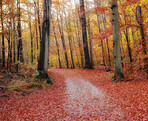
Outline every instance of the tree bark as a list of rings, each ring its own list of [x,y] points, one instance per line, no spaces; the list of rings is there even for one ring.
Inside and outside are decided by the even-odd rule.
[[[28,12],[29,22],[30,35],[31,47],[31,62],[32,64],[34,60],[33,51],[33,40],[32,29],[31,20],[31,16]]]
[[[143,24],[143,20],[142,16],[141,5],[140,7],[138,3],[136,10],[136,17],[138,24],[139,22],[140,27],[140,31],[142,40],[143,54],[146,56],[147,54],[147,47],[145,35],[144,30]],[[147,75],[147,79],[148,77],[148,58],[146,57],[144,59],[145,67]]]
[[[36,32],[36,43],[37,51],[39,49],[38,38],[38,31],[37,26],[38,28],[37,19],[37,15],[36,13],[35,20],[35,26],[36,30],[35,28]]]
[[[22,38],[21,25],[21,18],[20,5],[20,0],[17,0],[17,4],[18,14],[18,27],[17,25],[18,32],[18,36],[19,40],[17,50],[18,48],[17,59],[18,61],[23,62],[24,61],[23,58],[23,53],[22,42]]]
[[[74,60],[73,56],[72,43],[72,37],[71,33],[70,20],[68,21],[70,22],[66,22],[66,26],[68,34],[68,38],[69,42],[70,52],[72,64],[72,68],[75,68]],[[66,17],[66,16],[65,15],[65,17]]]
[[[80,64],[77,51],[74,39],[74,36],[72,40],[76,54],[78,65],[80,69]]]
[[[42,31],[40,19],[39,6],[39,0],[37,0],[37,3],[36,0],[34,0],[34,2],[36,10],[37,17],[38,25],[39,32],[40,42],[42,39]]]
[[[108,41],[108,37],[106,38],[107,50],[108,62],[108,70],[110,70],[111,63],[110,50]],[[106,21],[105,14],[102,14],[103,20],[104,29],[106,30]]]
[[[15,47],[16,41],[16,34],[15,21],[15,17],[13,17],[13,63],[17,62],[16,61],[16,45]]]
[[[60,56],[59,43],[58,43],[55,31],[55,26],[53,24],[53,30],[56,43],[57,48],[58,60],[59,64],[59,68],[62,68],[60,57]]]
[[[92,69],[93,67],[92,63],[90,61],[89,52],[88,48],[88,44],[87,40],[88,42],[87,38],[86,23],[85,11],[84,4],[84,0],[80,0],[80,20],[82,28],[83,43],[84,52],[85,62],[85,67],[84,68]]]
[[[80,39],[80,35],[79,30],[76,34],[76,36],[78,39],[78,43],[79,49],[81,60],[81,67],[82,69],[84,64],[83,59],[83,52],[81,48],[82,48],[82,45]],[[79,28],[79,23],[77,18],[77,28]]]
[[[124,76],[122,66],[121,59],[120,44],[120,31],[119,20],[118,7],[117,2],[116,0],[112,0],[112,7],[111,5],[112,12],[112,16],[113,32],[113,41],[114,57],[114,62],[115,70],[114,77],[114,81],[121,81],[121,80]]]
[[[104,49],[103,42],[102,38],[100,38],[101,42],[102,53],[103,61],[103,65],[106,66],[105,61],[105,54]],[[100,23],[101,25],[100,20],[98,12],[97,14],[98,26],[99,31],[101,34],[101,28]]]
[[[66,64],[66,67],[69,68],[68,56],[67,53],[65,44],[65,40],[64,36],[63,29],[60,25],[58,17],[58,16],[57,14],[57,18],[59,30],[62,42],[62,44],[64,51]],[[62,16],[60,16],[61,20],[62,22]],[[63,22],[62,23],[63,25]]]
[[[38,62],[38,69],[39,75],[43,78],[44,78],[48,79],[48,75],[47,70],[48,72],[49,56],[49,43],[50,31],[50,27],[51,11],[51,0],[43,0],[43,10],[44,8],[43,15],[42,31],[42,39],[40,43],[40,54]],[[47,80],[48,83],[50,83],[50,80]]]
[[[128,28],[126,28],[126,30],[124,32],[126,38],[128,51],[130,60],[130,64],[131,63],[133,62],[131,49],[130,45],[128,32],[129,32]],[[125,24],[127,24],[127,16],[125,12],[124,14]]]
[[[1,12],[1,19],[2,33],[2,66],[5,67],[5,48],[4,35],[4,30],[3,17],[3,7],[2,9],[3,4],[1,0],[0,2],[0,6]]]
[[[94,65],[93,62],[93,52],[92,45],[93,47],[92,42],[92,35],[90,23],[90,17],[88,15],[88,28],[87,26],[88,30],[89,38],[89,42],[90,56],[90,60],[92,65]]]

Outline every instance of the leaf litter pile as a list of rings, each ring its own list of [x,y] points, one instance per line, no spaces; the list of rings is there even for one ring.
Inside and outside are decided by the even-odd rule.
[[[126,82],[120,82],[116,83],[110,81],[114,73],[108,72],[101,70],[84,70],[74,69],[70,70],[64,69],[53,69],[49,71],[50,76],[54,77],[56,81],[55,81],[53,86],[45,88],[41,90],[36,90],[28,95],[24,96],[17,92],[12,93],[9,97],[0,97],[0,120],[5,121],[34,120],[46,121],[47,120],[56,120],[60,121],[67,120],[67,121],[72,120],[102,120],[100,121],[109,120],[123,120],[128,121],[126,120],[148,121],[148,80],[138,80]]]

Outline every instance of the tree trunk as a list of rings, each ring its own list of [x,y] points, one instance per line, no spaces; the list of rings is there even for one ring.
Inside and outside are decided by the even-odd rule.
[[[131,49],[130,45],[128,31],[129,33],[128,28],[126,28],[126,30],[124,32],[126,38],[128,51],[130,60],[130,64],[131,63],[133,62]],[[125,24],[127,24],[127,16],[125,12],[124,14]]]
[[[84,51],[85,63],[85,67],[84,68],[92,69],[93,67],[92,62],[91,64],[89,55],[88,46],[87,38],[86,23],[85,11],[84,4],[84,0],[80,0],[80,13],[81,11],[80,16],[80,20],[82,28],[83,43]]]
[[[57,48],[58,60],[59,64],[59,68],[62,68],[60,57],[60,56],[59,43],[58,43],[55,31],[55,26],[53,24],[53,30],[56,43]]]
[[[64,49],[65,59],[66,63],[66,67],[69,68],[68,56],[67,53],[65,44],[65,40],[64,36],[63,29],[60,25],[58,17],[58,16],[57,14],[58,25],[61,37],[63,49]],[[61,20],[62,22],[62,16],[60,16]],[[62,23],[63,25],[63,22]]]
[[[36,45],[37,51],[39,49],[38,38],[38,32],[37,25],[38,27],[37,21],[37,17],[35,17],[35,26],[36,30],[35,28],[36,32]],[[37,55],[37,57],[38,57],[38,56]]]
[[[81,48],[82,48],[81,42],[80,39],[80,35],[79,30],[76,34],[76,36],[78,39],[78,43],[79,49],[81,60],[81,67],[82,69],[84,64],[83,61],[83,53]],[[79,28],[79,23],[77,18],[77,28]]]
[[[31,63],[33,63],[33,57],[34,59],[33,54],[33,40],[32,29],[31,20],[31,16],[28,12],[29,20],[29,24],[30,34],[31,46]],[[30,11],[31,11],[31,10],[30,9]]]
[[[110,70],[111,63],[110,50],[108,41],[108,37],[106,38],[107,50],[108,62],[108,70]],[[106,30],[106,21],[105,14],[102,14],[103,20],[104,29]]]
[[[36,0],[34,0],[34,2],[36,10],[35,9],[37,16],[38,26],[39,32],[40,42],[42,38],[42,31],[40,19],[39,6],[39,0],[37,0],[37,2],[36,4]]]
[[[126,27],[126,30],[124,32],[126,38],[128,51],[130,60],[130,64],[131,63],[133,62],[131,50],[129,39],[128,34],[128,29]]]
[[[147,55],[147,47],[145,35],[144,31],[143,22],[142,13],[141,8],[138,3],[136,10],[136,16],[137,22],[138,22],[140,26],[140,30],[142,41],[143,53],[145,56]],[[147,79],[148,77],[148,58],[146,57],[145,58],[144,60],[146,72],[147,74]]]
[[[94,65],[93,62],[93,55],[92,42],[92,35],[90,23],[90,17],[88,15],[88,28],[87,26],[88,30],[89,38],[89,42],[90,56],[90,60],[92,65]]]
[[[92,37],[91,27],[90,16],[89,12],[85,15],[87,15],[87,27],[89,40],[88,43],[89,41],[89,46],[90,60],[91,63],[94,67],[93,58],[93,48],[91,47],[93,47],[92,43],[93,35]],[[88,1],[86,0],[86,7],[87,11],[90,11],[89,6],[90,5]]]
[[[73,39],[72,38],[74,47],[76,54],[77,60],[79,68],[80,68],[80,63],[78,57],[78,55],[76,47],[74,40],[74,36]]]
[[[70,21],[67,23],[66,21],[66,25],[68,34],[68,38],[69,42],[70,52],[72,64],[72,68],[75,68],[73,55],[72,44],[72,39],[71,32]]]
[[[16,35],[15,22],[15,18],[13,16],[13,63],[17,62],[16,61],[16,45],[15,47],[16,41]]]
[[[5,49],[4,36],[4,31],[3,18],[3,12],[2,5],[3,7],[2,1],[0,1],[0,5],[1,13],[1,19],[2,33],[2,66],[5,67]]]
[[[21,17],[20,13],[21,15],[20,8],[20,0],[17,0],[17,4],[18,14],[18,27],[17,25],[18,33],[18,38],[19,40],[17,50],[18,48],[18,51],[17,56],[19,57],[17,57],[18,61],[23,62],[23,53],[22,42],[22,38],[21,25],[21,18],[19,17]]]
[[[69,42],[70,52],[72,64],[72,68],[75,68],[73,55],[72,44],[72,39],[71,41],[72,38],[69,34],[68,37]]]
[[[50,27],[51,11],[51,0],[43,0],[43,9],[44,9],[43,13],[43,17],[42,32],[42,39],[40,43],[40,54],[38,62],[38,69],[39,75],[43,78],[44,78],[48,79],[48,75],[47,70],[48,72],[49,56],[49,43],[50,31]],[[48,83],[50,83],[50,80],[47,80]]]
[[[120,31],[120,35],[121,39],[120,37],[121,41],[120,44],[121,44],[120,48],[120,52],[123,53],[124,53],[123,43],[122,40],[122,35]],[[123,57],[121,53],[121,60],[123,69],[124,68]]]
[[[102,37],[101,39],[100,37],[101,43],[102,52],[103,62],[104,67],[106,65],[105,62],[105,55],[103,43]],[[100,23],[101,25],[100,21],[99,14],[97,13],[98,26],[99,31],[101,34],[101,30]]]
[[[117,2],[116,0],[112,0],[112,7],[111,5],[112,12],[112,16],[113,32],[113,41],[114,57],[115,72],[114,75],[114,81],[120,81],[124,76],[122,68],[121,58],[120,45],[120,31],[119,22],[118,7]]]

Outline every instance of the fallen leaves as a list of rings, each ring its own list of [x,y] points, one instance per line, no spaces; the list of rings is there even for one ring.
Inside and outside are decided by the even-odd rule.
[[[55,78],[56,82],[53,86],[41,90],[37,90],[30,94],[22,97],[21,93],[13,93],[8,97],[0,97],[0,120],[5,120],[9,121],[18,120],[44,120],[42,121],[49,120],[99,120],[97,119],[103,120],[107,120],[111,119],[118,120],[137,120],[139,121],[148,120],[147,113],[148,115],[148,106],[147,108],[148,100],[148,81],[146,80],[123,82],[114,83],[110,81],[110,80],[114,73],[109,72],[105,72],[102,70],[84,70],[74,69],[70,70],[62,69],[56,69],[54,70],[49,70],[49,74]],[[82,98],[87,99],[86,97],[80,97],[80,98],[74,97],[73,102],[65,103],[73,99],[66,97],[69,96],[64,94],[67,88],[65,81],[68,77],[79,82],[78,78],[81,78],[90,83],[97,88],[103,90],[103,92],[106,96],[99,100],[99,96],[93,97],[97,95],[97,91],[90,92],[86,95],[94,98],[87,98],[90,100],[84,100],[84,104]],[[72,103],[76,103],[78,108],[83,107],[82,116],[78,114],[79,109],[74,110]],[[74,111],[64,109],[68,106]],[[85,91],[80,89],[79,94],[84,92]],[[81,84],[81,88],[82,87],[86,85]],[[94,106],[88,104],[92,104],[93,101]],[[70,104],[68,105],[66,107],[66,104]],[[74,92],[77,93],[77,91]]]

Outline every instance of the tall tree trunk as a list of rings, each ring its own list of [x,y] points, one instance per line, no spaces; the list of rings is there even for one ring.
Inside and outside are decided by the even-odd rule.
[[[48,72],[49,56],[49,43],[50,31],[50,27],[51,11],[51,0],[43,0],[43,9],[44,9],[43,13],[43,17],[42,32],[42,39],[40,43],[40,56],[38,62],[38,71],[41,77],[48,79],[46,78],[48,78],[48,74],[47,70]],[[50,83],[50,80],[47,80],[48,83]]]
[[[128,51],[130,60],[130,64],[131,63],[133,62],[131,50],[129,39],[128,34],[128,29],[126,27],[126,30],[124,32],[126,38]]]
[[[105,62],[105,55],[103,43],[102,37],[101,39],[100,37],[101,43],[102,54],[103,60],[103,65],[105,66],[106,65]],[[99,32],[101,33],[101,19],[100,21],[101,13],[100,15],[98,11],[96,14],[97,14],[97,19]],[[95,7],[98,7],[100,4],[100,0],[94,0],[95,5],[94,3]]]
[[[126,28],[126,30],[124,32],[126,38],[128,51],[130,60],[130,64],[131,63],[133,62],[131,49],[129,39],[128,32],[129,34],[128,28]],[[127,16],[125,12],[124,14],[125,24],[127,24]]]
[[[38,26],[40,38],[40,42],[42,39],[42,31],[40,19],[39,6],[39,0],[35,1],[37,0],[34,0],[34,2],[36,9],[37,16]]]
[[[59,64],[59,68],[62,68],[60,57],[60,56],[59,43],[58,43],[55,31],[55,26],[53,24],[53,30],[56,43],[57,48],[58,60]]]
[[[65,44],[65,40],[64,36],[63,29],[60,25],[58,17],[58,16],[57,14],[58,25],[59,29],[62,42],[62,44],[64,51],[66,63],[66,67],[69,68],[68,56],[67,53]],[[62,16],[60,16],[61,20],[62,22]],[[63,25],[63,22],[62,23]]]
[[[35,28],[36,32],[36,45],[37,51],[39,49],[38,38],[38,32],[37,25],[38,27],[37,20],[37,16],[36,14],[35,21],[35,26],[36,30]]]
[[[29,24],[30,34],[31,46],[31,63],[33,63],[33,57],[34,59],[33,54],[33,40],[32,29],[31,20],[31,16],[28,12],[29,20]]]
[[[82,69],[84,64],[83,61],[83,53],[81,47],[82,49],[80,38],[79,31],[77,34],[76,32],[76,36],[78,39],[78,43],[80,55],[81,61],[81,67]]]
[[[94,65],[93,62],[93,55],[92,42],[92,35],[90,23],[90,17],[88,15],[88,28],[87,26],[88,30],[89,38],[89,42],[90,56],[90,60],[92,65]]]
[[[72,68],[75,68],[73,55],[72,44],[72,39],[71,41],[72,38],[69,34],[68,37],[69,42],[70,52],[72,64]]]
[[[93,35],[92,37],[91,27],[90,16],[89,12],[86,14],[87,18],[87,27],[89,40],[88,43],[89,41],[89,50],[90,56],[90,60],[92,64],[93,65],[94,65],[93,60],[93,54],[92,43]],[[86,0],[86,7],[87,11],[90,11],[89,6],[90,5],[88,1]]]
[[[143,53],[145,56],[147,55],[147,47],[145,35],[144,30],[143,24],[143,20],[142,16],[141,5],[140,7],[138,3],[136,10],[136,16],[137,22],[138,22],[140,26],[140,30],[142,41]],[[148,77],[148,58],[146,57],[145,58],[144,60],[146,72],[147,74],[147,79]]]
[[[72,40],[76,54],[78,65],[80,69],[80,63],[78,57],[78,55],[75,43],[74,38],[74,36]]]
[[[18,32],[18,36],[19,40],[17,49],[18,49],[17,57],[18,61],[23,62],[24,61],[23,58],[23,53],[22,42],[22,38],[21,25],[21,18],[20,5],[20,0],[17,0],[17,4],[18,14],[18,27],[17,25]]]
[[[106,66],[105,61],[105,55],[103,43],[103,40],[101,38],[101,43],[102,53],[103,61],[103,65]]]
[[[2,7],[3,5],[2,0],[0,1],[0,5],[1,13],[0,11],[1,15],[1,19],[2,33],[2,62],[3,62],[2,66],[5,67],[5,48],[4,35],[4,31],[3,18],[3,11]]]
[[[107,49],[108,61],[108,70],[110,70],[111,63],[110,50],[108,40],[108,36],[106,39]],[[105,14],[102,14],[103,20],[104,29],[106,30],[106,19]]]
[[[68,41],[69,41],[69,47],[70,47],[71,62],[72,61],[72,68],[75,68],[75,65],[74,65],[73,50],[72,50],[72,35],[71,35],[70,19],[69,22],[66,22],[67,33],[68,32]],[[66,14],[65,14],[66,15]],[[66,16],[65,17],[66,17]]]
[[[76,34],[76,36],[78,39],[78,43],[79,49],[81,60],[81,67],[82,69],[84,64],[83,61],[83,53],[81,48],[82,48],[81,42],[80,39],[80,35],[79,30]],[[79,23],[77,18],[77,28],[79,28]]]
[[[104,67],[106,65],[105,62],[105,55],[103,43],[102,37],[101,39],[100,37],[101,43],[102,52],[103,62]],[[100,17],[98,13],[97,14],[98,26],[99,31],[101,34],[101,28],[100,23],[101,25],[100,21],[101,23],[100,18]]]
[[[86,23],[85,11],[84,4],[84,0],[80,0],[80,13],[81,11],[80,16],[80,20],[82,28],[83,43],[84,51],[85,63],[85,67],[84,68],[92,69],[93,67],[92,62],[91,64],[89,55],[88,46],[87,38]]]
[[[10,23],[9,28],[8,32],[9,30],[7,39],[8,41],[8,53],[7,66],[7,70],[8,72],[10,68],[10,64],[12,59],[11,46],[11,34],[10,30],[11,28],[11,24]]]
[[[15,17],[13,17],[13,63],[17,62],[16,61],[16,45],[15,47],[16,41],[16,35],[15,22]]]
[[[120,52],[123,53],[124,53],[123,43],[122,40],[122,35],[120,31],[120,35],[121,43],[120,41],[121,46],[120,47]],[[122,53],[121,56],[122,67],[124,67],[123,58]]]
[[[124,76],[122,66],[121,59],[120,44],[120,34],[119,19],[118,8],[117,1],[115,0],[110,1],[112,2],[112,7],[111,5],[112,12],[112,16],[113,32],[113,40],[114,56],[114,63],[115,67],[114,80],[116,81],[120,81]]]

